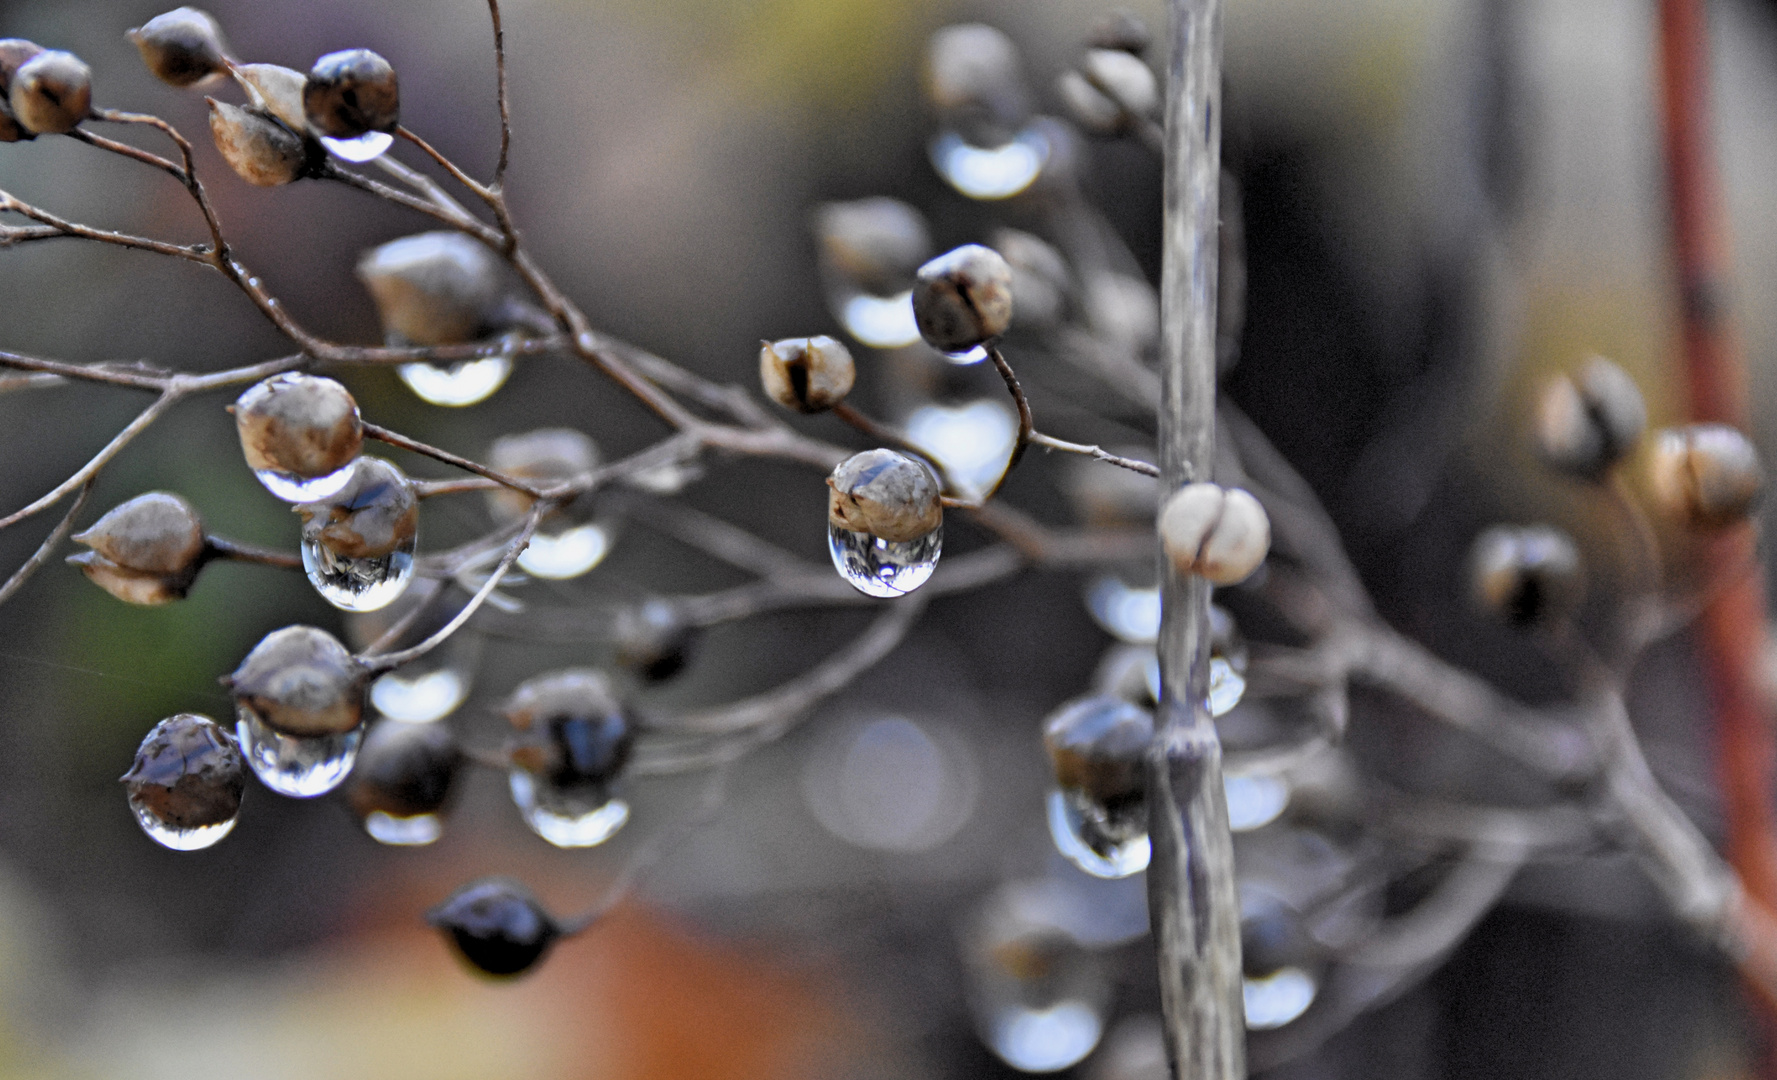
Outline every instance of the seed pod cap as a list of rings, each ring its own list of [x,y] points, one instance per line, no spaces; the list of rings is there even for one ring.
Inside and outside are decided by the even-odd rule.
[[[282,734],[301,737],[342,734],[357,728],[362,720],[366,671],[333,635],[312,627],[290,626],[267,635],[247,656],[239,668],[222,681],[243,708],[251,709],[265,724]]]
[[[856,454],[837,467],[827,481],[829,488],[829,518],[832,525],[897,543],[914,541],[928,535],[943,523],[939,483],[927,466],[892,450],[878,449]]]
[[[164,82],[177,87],[189,86],[226,71],[228,54],[218,22],[208,13],[194,7],[184,6],[156,16],[140,27],[128,31],[127,36],[137,47],[151,73]]]

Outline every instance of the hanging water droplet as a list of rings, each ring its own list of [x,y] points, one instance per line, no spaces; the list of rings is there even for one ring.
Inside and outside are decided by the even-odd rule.
[[[383,715],[392,719],[413,723],[433,722],[447,716],[462,704],[468,693],[467,679],[454,668],[445,667],[410,676],[403,671],[392,671],[381,676],[371,686],[370,695],[373,706]]]
[[[1101,627],[1118,639],[1135,644],[1151,644],[1157,639],[1161,612],[1160,590],[1156,587],[1144,587],[1131,585],[1115,574],[1108,574],[1093,581],[1088,588],[1086,600],[1089,613]]]
[[[1212,655],[1210,666],[1210,684],[1208,696],[1209,711],[1213,717],[1220,717],[1233,709],[1240,702],[1246,687],[1245,679],[1226,658]]]
[[[415,538],[410,536],[397,550],[381,556],[365,558],[350,558],[338,555],[322,543],[305,537],[301,544],[303,566],[312,584],[324,599],[341,610],[356,612],[374,611],[388,605],[404,591],[412,579]]]
[[[1057,849],[1075,865],[1092,876],[1103,878],[1123,878],[1145,870],[1150,862],[1151,846],[1146,829],[1145,804],[1137,804],[1138,815],[1096,804],[1082,793],[1056,790],[1049,793],[1047,804],[1049,828]]]
[[[251,709],[238,707],[237,736],[247,762],[265,786],[283,795],[300,798],[318,797],[338,786],[350,773],[362,734],[362,727],[338,734],[307,737],[287,736],[268,727]]]
[[[839,319],[854,338],[864,345],[881,349],[900,348],[921,340],[912,305],[912,293],[910,289],[887,296],[881,296],[868,292],[842,292],[832,299],[832,305]]]
[[[942,132],[934,138],[929,151],[931,160],[938,173],[960,193],[970,198],[988,200],[1008,198],[1027,189],[1040,175],[1050,153],[1049,139],[1034,125],[1026,128],[1008,142],[992,149],[975,146],[953,131]]]
[[[968,366],[980,363],[988,358],[988,353],[985,346],[978,345],[967,350],[956,352],[937,350],[939,356],[951,363],[960,366]]]
[[[1016,439],[1018,420],[1010,408],[998,400],[983,399],[954,408],[930,404],[916,408],[905,423],[908,440],[942,462],[948,476],[971,493],[986,491],[1002,475]]]
[[[371,131],[354,138],[344,139],[322,136],[320,141],[330,152],[347,161],[355,163],[369,162],[382,155],[393,144],[393,136],[387,132]]]
[[[167,848],[178,851],[193,851],[210,847],[228,835],[234,827],[238,819],[232,819],[218,824],[186,829],[174,828],[161,821],[153,812],[135,799],[130,799],[130,805],[141,828],[152,838]]]
[[[1284,967],[1263,977],[1247,977],[1243,979],[1243,1001],[1247,1028],[1255,1030],[1265,1030],[1283,1027],[1302,1015],[1314,1001],[1318,988],[1313,976],[1298,967]]]
[[[281,500],[293,503],[308,502],[326,498],[339,492],[352,478],[356,464],[355,460],[342,468],[321,476],[306,478],[289,473],[271,469],[255,470],[255,476],[270,493]]]
[[[536,577],[555,580],[570,579],[586,573],[598,565],[609,551],[610,539],[607,528],[595,523],[570,528],[554,535],[536,534],[517,561],[517,566]]]
[[[523,769],[513,769],[509,776],[510,792],[526,823],[536,834],[557,847],[576,848],[596,846],[613,836],[629,818],[629,807],[622,799],[610,798],[606,784],[586,784],[569,787],[558,786]]]
[[[1001,1011],[988,1022],[990,1048],[1009,1065],[1023,1072],[1036,1073],[1056,1072],[1068,1068],[1082,1060],[1095,1048],[1103,1032],[1103,1016],[1084,1001],[1067,1000],[1042,1009],[1010,1008]]]
[[[374,811],[365,817],[363,824],[368,834],[382,844],[394,846],[421,846],[433,843],[442,835],[442,822],[436,814],[424,814],[405,817],[392,816],[382,811]]]
[[[1282,814],[1289,804],[1291,793],[1290,784],[1281,777],[1271,774],[1256,773],[1248,774],[1226,773],[1224,777],[1224,788],[1231,830],[1236,832],[1251,831],[1270,823]]]
[[[1073,1066],[1093,1051],[1102,1035],[1111,988],[1099,957],[1068,930],[1069,906],[1050,880],[1005,885],[990,898],[964,943],[970,1005],[984,1043],[1007,1064],[1023,1072],[1054,1072]]]
[[[445,366],[424,362],[404,364],[397,368],[398,376],[416,395],[429,404],[451,407],[469,406],[486,399],[501,387],[510,375],[513,365],[509,355],[500,355],[465,361]]]
[[[906,595],[930,579],[942,551],[942,526],[915,540],[906,542],[885,541],[868,533],[851,530],[829,523],[829,548],[834,566],[842,577],[860,591],[874,597],[891,598]]]

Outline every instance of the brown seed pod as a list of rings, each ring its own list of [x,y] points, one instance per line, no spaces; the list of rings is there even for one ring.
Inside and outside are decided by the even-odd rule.
[[[1143,762],[1154,731],[1153,714],[1120,697],[1096,696],[1069,702],[1045,720],[1043,739],[1058,786],[1084,794],[1095,802],[1108,806],[1122,800],[1139,799],[1145,790]]]
[[[410,723],[384,719],[373,726],[361,745],[345,792],[349,805],[361,820],[378,811],[396,819],[439,813],[448,803],[465,756],[449,726],[441,723]]]
[[[249,96],[250,104],[261,112],[275,118],[299,136],[306,132],[306,123],[302,103],[302,93],[306,80],[304,75],[293,69],[274,64],[254,64],[236,65],[232,70],[237,82]]]
[[[853,201],[828,203],[816,210],[814,217],[822,267],[848,284],[878,296],[890,296],[910,287],[919,266],[931,257],[932,242],[922,213],[904,201],[886,197],[873,197]]]
[[[233,737],[212,719],[196,714],[179,714],[159,722],[143,739],[131,768],[121,778],[133,807],[169,830],[188,831],[231,822],[238,814],[245,788],[245,763]]]
[[[26,61],[43,51],[43,47],[24,39],[0,39],[0,142],[30,141],[36,137],[33,133],[19,124],[11,111],[8,99],[8,91],[13,73]]]
[[[353,139],[373,131],[388,132],[397,127],[399,116],[399,94],[396,73],[385,58],[368,49],[355,49],[325,54],[311,68],[303,94],[304,108],[309,126],[321,135],[338,139]]]
[[[547,484],[579,481],[590,476],[597,468],[599,457],[596,445],[590,437],[574,429],[550,428],[504,436],[496,440],[490,448],[487,461],[491,468],[519,479]],[[493,518],[503,522],[515,521],[529,512],[533,499],[509,488],[499,487],[488,492],[488,506]]]
[[[159,15],[139,27],[127,31],[127,36],[137,47],[151,73],[164,82],[177,87],[186,87],[224,73],[228,66],[228,53],[217,21],[207,12],[187,5]]]
[[[630,759],[636,732],[604,674],[590,669],[571,669],[537,676],[520,685],[501,710],[519,736],[509,750],[513,764],[560,787],[607,784],[617,778]]]
[[[996,251],[974,244],[959,247],[924,264],[918,272],[913,295],[914,312],[921,335],[934,348],[947,353],[964,353],[1005,333],[1011,325],[1013,303],[1013,281],[1011,267]]]
[[[72,53],[58,50],[42,50],[21,64],[11,76],[8,88],[8,100],[11,114],[22,128],[35,134],[61,134],[72,130],[91,114],[91,72],[87,65]]]
[[[246,391],[232,406],[245,459],[255,472],[267,470],[300,478],[324,477],[346,466],[359,455],[363,437],[362,424],[354,398],[335,380],[298,373],[290,373],[267,378]]]
[[[1726,425],[1705,423],[1657,432],[1649,460],[1650,486],[1656,507],[1666,515],[1694,528],[1722,528],[1746,519],[1763,490],[1765,475],[1757,450],[1741,431]]]
[[[94,549],[68,558],[102,588],[126,602],[150,605],[166,604],[185,596],[204,562],[207,546],[201,520],[193,507],[183,499],[171,493],[155,492],[136,497],[118,506],[73,539]]]
[[[1012,269],[1014,308],[1023,324],[1049,326],[1061,321],[1070,295],[1075,288],[1067,261],[1057,249],[1037,236],[1014,229],[1002,228],[993,235],[993,250],[1000,252]]]
[[[1211,483],[1202,482],[1185,485],[1164,502],[1157,523],[1164,552],[1181,574],[1197,574],[1217,585],[1233,585],[1247,578],[1263,563],[1269,549],[1270,531],[1269,520],[1260,502],[1245,490],[1224,488]]]
[[[210,109],[210,126],[216,147],[228,165],[242,179],[255,186],[268,187],[288,184],[302,177],[309,171],[310,153],[303,138],[282,124],[270,114],[252,106],[242,107],[207,98]]]
[[[851,390],[855,380],[855,363],[845,345],[830,337],[821,335],[807,338],[792,338],[762,343],[759,360],[761,381],[766,394],[786,409],[804,413],[821,412],[842,401]]]
[[[1566,534],[1549,526],[1512,527],[1499,525],[1482,533],[1475,541],[1470,560],[1471,587],[1477,604],[1515,627],[1525,629],[1554,627],[1566,621],[1578,608],[1583,597],[1585,582],[1578,550]]]
[[[1559,376],[1546,385],[1536,407],[1536,445],[1540,456],[1554,468],[1584,479],[1599,480],[1634,448],[1646,427],[1646,406],[1633,379],[1617,365],[1601,357],[1592,357],[1575,377]]]
[[[306,626],[291,626],[270,633],[254,648],[234,673],[222,680],[242,709],[252,712],[263,724],[282,734],[298,737],[336,735],[352,731],[362,722],[367,671],[338,640],[324,631]]]
[[[291,509],[303,518],[303,540],[321,545],[342,559],[376,559],[412,544],[417,529],[418,500],[410,480],[399,468],[382,458],[360,457],[349,481],[338,492],[322,500],[298,504]]]
[[[356,274],[373,296],[386,336],[409,344],[427,346],[456,344],[474,340],[488,334],[505,294],[499,261],[487,247],[457,231],[435,231],[396,239],[365,252],[357,264]]]
[[[828,479],[830,524],[894,543],[910,542],[926,536],[943,524],[939,482],[927,466],[892,450],[878,449],[856,454],[839,465]]]

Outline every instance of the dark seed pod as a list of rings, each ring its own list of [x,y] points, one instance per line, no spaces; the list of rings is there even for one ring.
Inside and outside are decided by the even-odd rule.
[[[515,976],[534,966],[563,933],[551,915],[523,885],[505,878],[484,878],[463,887],[428,914],[428,923],[442,932],[466,961],[484,973],[496,976]]]
[[[1512,527],[1499,525],[1482,533],[1475,542],[1471,558],[1471,580],[1475,599],[1484,608],[1519,629],[1546,628],[1558,625],[1575,613],[1585,592],[1580,553],[1567,535],[1549,526]]]
[[[30,141],[36,137],[33,133],[20,125],[12,113],[8,99],[8,92],[12,76],[20,65],[43,51],[42,47],[27,39],[0,39],[0,142]]]
[[[417,530],[418,500],[411,482],[400,469],[383,458],[360,457],[349,481],[335,494],[318,501],[299,504],[291,509],[303,518],[302,539],[323,546],[340,558],[375,559],[411,545]]]
[[[457,231],[436,231],[399,238],[369,250],[359,261],[355,272],[374,298],[384,330],[392,339],[419,346],[450,345],[476,340],[496,328],[492,324],[505,293],[498,259],[484,245]]]
[[[362,424],[354,398],[335,380],[292,372],[266,379],[245,392],[232,407],[247,464],[256,472],[270,471],[300,478],[327,476],[350,464],[359,454],[363,439]]]
[[[345,794],[352,809],[362,819],[379,812],[395,819],[437,814],[447,805],[465,757],[451,729],[445,724],[383,720],[373,726],[360,747]]]
[[[399,117],[399,97],[396,73],[385,58],[370,50],[354,49],[327,54],[318,59],[310,70],[303,96],[305,113],[310,126],[321,135],[338,139],[353,139],[373,131],[390,132],[397,126]]]
[[[628,762],[634,746],[635,730],[603,674],[589,669],[572,669],[538,676],[522,684],[508,700],[502,711],[518,735],[509,755],[516,766],[558,787],[603,786],[616,779]]]
[[[210,126],[216,147],[232,170],[250,184],[263,187],[280,186],[301,178],[309,170],[310,152],[303,138],[285,126],[270,114],[255,107],[241,107],[207,98],[210,109]]]
[[[1092,48],[1119,50],[1139,56],[1144,54],[1152,45],[1152,36],[1146,24],[1136,15],[1126,9],[1118,9],[1101,18],[1092,30],[1088,43]]]
[[[815,227],[823,268],[849,285],[880,296],[890,296],[910,287],[919,266],[930,258],[932,243],[922,213],[904,201],[886,197],[874,197],[846,202],[825,203],[815,212]]]
[[[664,681],[679,673],[688,661],[691,648],[696,636],[696,628],[689,624],[676,606],[666,600],[650,599],[635,606],[622,609],[617,615],[612,634],[618,663],[650,682]]]
[[[79,566],[89,578],[116,597],[130,603],[156,605],[183,598],[203,565],[207,547],[201,520],[194,508],[178,495],[153,491],[120,504],[88,529],[72,538],[94,550],[69,557],[69,563]]]
[[[180,714],[159,722],[145,737],[128,772],[121,778],[132,806],[140,816],[147,815],[144,827],[157,823],[175,836],[233,821],[238,814],[245,787],[245,763],[232,735],[209,718],[194,714]],[[151,835],[159,836],[159,830],[150,829]]]
[[[225,72],[228,66],[228,54],[218,23],[209,13],[193,7],[181,7],[157,16],[140,27],[128,31],[127,36],[137,47],[151,73],[164,82],[177,87],[186,87]]]
[[[828,479],[830,524],[854,532],[865,533],[893,543],[911,542],[929,534],[943,523],[939,482],[927,466],[892,450],[878,449],[856,454],[839,465]]]
[[[590,437],[574,429],[550,428],[504,436],[495,440],[489,451],[487,461],[491,468],[516,478],[545,484],[575,482],[589,477],[598,466],[599,456],[596,445]],[[500,522],[515,521],[528,513],[533,500],[528,496],[501,486],[488,492],[488,506],[493,517]]]
[[[1096,803],[1107,807],[1142,799],[1145,788],[1143,762],[1154,731],[1153,717],[1147,710],[1119,697],[1093,696],[1068,703],[1045,720],[1043,740],[1059,787],[1081,793]]]
[[[823,411],[842,401],[854,386],[855,370],[853,358],[844,345],[831,337],[822,335],[808,338],[793,338],[763,343],[760,354],[760,378],[766,394],[786,409],[806,413]]]
[[[253,712],[263,724],[282,734],[299,737],[335,735],[352,731],[362,722],[367,671],[338,640],[324,631],[306,626],[291,626],[270,633],[254,648],[234,673],[222,680],[241,708]]]
[[[1004,258],[989,248],[971,244],[955,249],[923,265],[918,272],[913,295],[914,312],[921,336],[934,348],[947,353],[963,353],[1000,336],[1011,326],[1013,299],[1013,273]]]
[[[1646,428],[1646,407],[1638,387],[1622,368],[1601,357],[1593,357],[1575,377],[1560,376],[1546,387],[1537,405],[1536,443],[1540,456],[1553,467],[1584,479],[1598,480],[1631,451]]]
[[[59,134],[69,132],[91,114],[91,72],[87,65],[72,53],[58,50],[42,50],[20,65],[9,80],[8,99],[11,114],[23,129],[34,134]]]
[[[1658,432],[1650,459],[1650,484],[1655,504],[1664,514],[1694,528],[1720,528],[1746,519],[1761,494],[1766,477],[1757,451],[1744,434],[1734,428],[1719,424],[1698,424]]]
[[[299,136],[306,132],[306,120],[303,112],[302,93],[306,80],[300,72],[278,65],[261,63],[255,64],[235,65],[232,70],[237,81],[248,95],[252,106],[261,112],[274,118]]]

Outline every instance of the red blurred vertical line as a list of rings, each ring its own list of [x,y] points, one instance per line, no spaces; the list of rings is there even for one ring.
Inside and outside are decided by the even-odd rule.
[[[1659,0],[1659,28],[1664,158],[1673,249],[1681,309],[1683,351],[1691,419],[1747,427],[1747,380],[1743,355],[1727,310],[1728,250],[1721,189],[1712,142],[1709,29],[1703,0]],[[1717,767],[1729,831],[1729,857],[1750,896],[1768,908],[1777,907],[1777,797],[1772,786],[1777,744],[1773,731],[1773,708],[1762,672],[1768,645],[1764,573],[1735,573],[1759,557],[1749,529],[1740,528],[1707,548],[1711,573],[1735,575],[1701,614],[1700,639],[1715,718]],[[1767,1055],[1760,1073],[1777,1078],[1777,1059]]]

